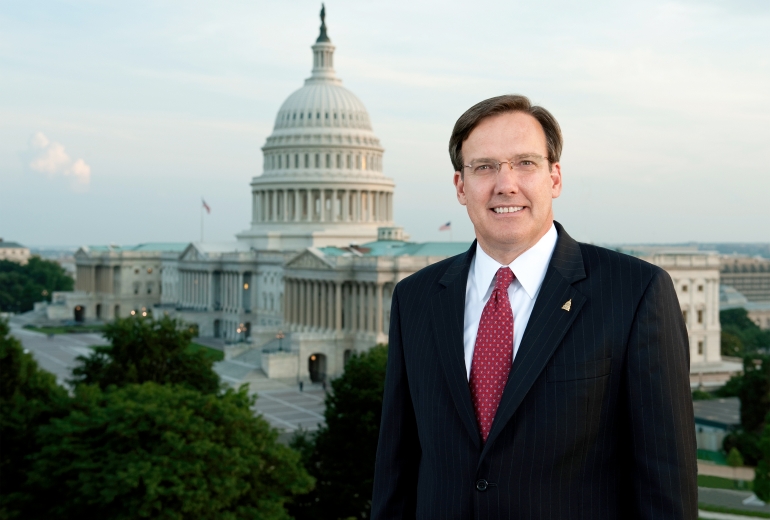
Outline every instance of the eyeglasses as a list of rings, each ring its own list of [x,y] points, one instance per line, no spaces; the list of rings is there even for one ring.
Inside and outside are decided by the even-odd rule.
[[[532,154],[523,154],[510,159],[512,160],[499,162],[491,159],[480,159],[471,161],[471,164],[463,165],[465,169],[469,169],[474,176],[483,177],[499,173],[503,164],[508,164],[511,170],[520,173],[532,173],[538,171],[548,162],[547,158],[540,155]]]

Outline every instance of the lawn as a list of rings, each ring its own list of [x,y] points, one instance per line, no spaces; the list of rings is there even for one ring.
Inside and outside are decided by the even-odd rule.
[[[207,356],[215,362],[222,361],[224,358],[224,354],[222,351],[208,347],[195,343],[191,343],[188,349],[189,352],[193,352],[203,350]]]
[[[749,481],[739,481],[737,486],[735,480],[720,477],[705,475],[698,475],[698,486],[702,487],[734,490],[749,491],[753,491],[753,482]]]
[[[39,327],[28,325],[23,327],[26,329],[46,334],[60,334],[83,333],[90,333],[101,332],[103,329],[103,325],[95,325],[75,325],[69,326],[47,327]]]

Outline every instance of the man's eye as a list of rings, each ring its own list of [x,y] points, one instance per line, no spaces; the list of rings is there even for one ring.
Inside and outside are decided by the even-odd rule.
[[[484,171],[488,170],[492,168],[492,166],[488,164],[481,164],[483,165],[478,165],[476,168],[477,171]]]

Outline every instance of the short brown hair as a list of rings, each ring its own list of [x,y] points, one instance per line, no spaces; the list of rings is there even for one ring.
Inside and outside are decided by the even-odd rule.
[[[560,127],[553,115],[544,108],[539,106],[533,106],[527,97],[520,95],[503,95],[484,100],[473,106],[460,116],[453,129],[449,143],[449,152],[451,161],[456,171],[463,172],[462,144],[484,118],[508,112],[522,112],[533,116],[541,125],[545,133],[548,157],[547,158],[551,164],[559,161],[563,145],[563,140]]]

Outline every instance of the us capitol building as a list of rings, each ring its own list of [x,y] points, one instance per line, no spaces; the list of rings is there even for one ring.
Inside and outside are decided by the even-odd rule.
[[[268,377],[318,381],[341,374],[348,355],[387,341],[391,295],[396,283],[425,266],[467,250],[469,244],[449,242],[413,243],[393,219],[394,181],[383,173],[383,150],[363,103],[343,86],[334,69],[334,50],[322,15],[320,34],[313,46],[313,70],[301,88],[290,95],[278,111],[273,130],[263,147],[263,173],[251,179],[251,225],[230,243],[205,242],[81,247],[76,254],[77,279],[74,293],[56,293],[45,311],[50,320],[98,321],[138,314],[169,314],[196,326],[200,340],[224,348],[226,359],[262,370]],[[719,260],[716,254],[663,252],[645,258],[665,268],[675,281],[690,335],[693,384],[719,384],[740,366],[721,360],[719,314]]]

